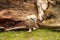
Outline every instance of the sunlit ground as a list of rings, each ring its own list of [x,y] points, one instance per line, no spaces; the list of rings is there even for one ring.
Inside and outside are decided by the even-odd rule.
[[[56,31],[54,31],[46,29],[39,29],[35,31],[34,31],[30,33],[29,33],[26,31],[14,31],[2,32],[0,34],[0,40],[60,40],[60,32]]]

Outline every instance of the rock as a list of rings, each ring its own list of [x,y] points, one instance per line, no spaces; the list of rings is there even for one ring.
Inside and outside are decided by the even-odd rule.
[[[37,15],[36,7],[33,1],[30,0],[30,1],[25,0],[27,1],[21,0],[2,0],[4,1],[0,0],[0,25],[6,29],[10,30],[10,27],[12,29],[16,29],[16,27],[19,28],[26,28],[24,24],[24,20],[26,20],[26,17],[29,15]]]
[[[51,3],[45,13],[46,14],[45,19],[42,23],[44,25],[45,25],[50,28],[56,28],[54,27],[58,28],[59,27],[60,29],[60,4],[56,3],[56,5],[52,5]],[[58,2],[60,1],[58,0],[54,0]]]
[[[3,29],[4,28],[7,30],[13,29],[20,28],[26,28],[26,26],[24,24],[25,21],[27,16],[32,15],[36,15],[37,17],[38,13],[37,9],[36,5],[37,6],[34,2],[34,0],[0,0],[0,24],[1,28],[3,25]],[[44,25],[48,27],[54,27],[54,28],[58,26],[60,26],[60,21],[59,23],[60,19],[60,0],[52,0],[56,3],[50,4],[49,5],[49,6],[45,12],[45,17],[44,15],[45,19],[44,17],[45,20],[41,23]],[[8,28],[9,28],[10,29],[8,29]]]

